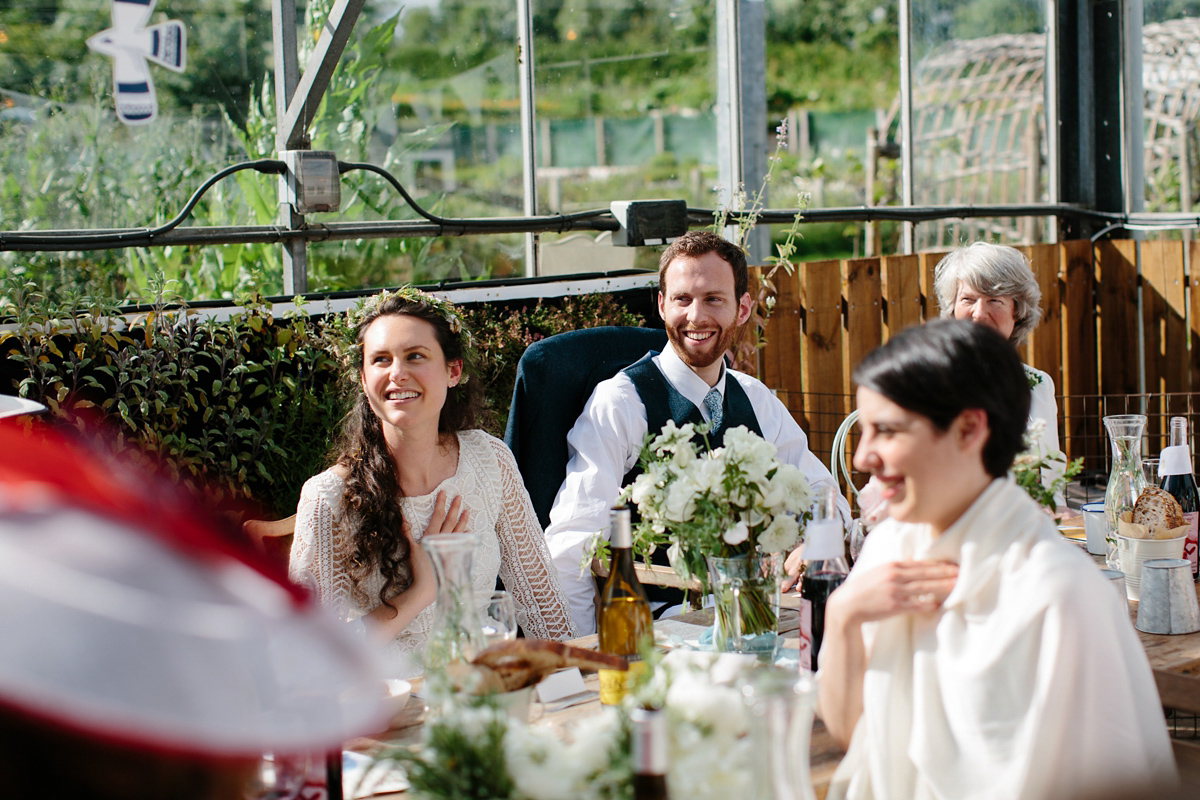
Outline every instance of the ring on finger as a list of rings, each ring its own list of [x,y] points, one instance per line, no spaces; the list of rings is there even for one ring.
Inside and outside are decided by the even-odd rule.
[[[935,599],[935,595],[930,592],[920,594],[915,597],[917,603],[922,605],[932,603]]]

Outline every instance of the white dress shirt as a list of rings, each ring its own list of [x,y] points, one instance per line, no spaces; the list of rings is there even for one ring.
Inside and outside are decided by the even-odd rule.
[[[608,530],[610,509],[618,497],[624,477],[635,465],[648,429],[646,410],[631,379],[623,372],[598,384],[567,438],[569,458],[565,479],[557,494],[546,532],[548,546],[570,604],[578,636],[595,632],[594,582],[589,570],[581,572],[580,562],[586,544],[595,532]],[[669,346],[652,359],[671,385],[698,408],[706,422],[709,416],[702,399],[712,387],[723,393],[729,376],[737,380],[749,398],[765,440],[775,445],[780,461],[798,466],[815,489],[818,484],[837,484],[826,468],[808,449],[807,436],[784,406],[763,383],[752,377],[732,370],[723,370],[715,388],[694,373]],[[844,520],[850,520],[850,508],[839,492],[839,504]]]

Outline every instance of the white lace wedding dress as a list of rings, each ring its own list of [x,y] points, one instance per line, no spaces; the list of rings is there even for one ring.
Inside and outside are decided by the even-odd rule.
[[[470,530],[481,537],[474,556],[473,581],[476,592],[485,602],[499,575],[516,603],[519,624],[529,637],[563,640],[575,635],[570,612],[541,529],[511,453],[501,441],[477,429],[458,433],[459,459],[456,473],[427,495],[402,498],[402,512],[418,542],[432,514],[438,490],[446,490],[449,499],[460,495],[470,512]],[[349,541],[338,525],[344,492],[343,478],[331,469],[309,479],[304,485],[299,503],[289,569],[293,581],[314,583],[322,603],[344,619],[355,620],[379,605],[379,591],[385,581],[378,569],[368,576],[356,600],[349,569]],[[421,655],[434,617],[431,605],[387,646],[387,665],[395,678],[421,674]]]

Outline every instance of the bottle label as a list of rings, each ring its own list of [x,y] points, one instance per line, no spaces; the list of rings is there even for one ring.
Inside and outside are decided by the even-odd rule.
[[[1190,560],[1192,573],[1196,576],[1198,564],[1198,544],[1197,540],[1198,534],[1198,522],[1200,522],[1200,512],[1185,512],[1183,516],[1186,524],[1189,526],[1187,537],[1184,544],[1183,558]]]
[[[1159,478],[1172,475],[1192,474],[1192,467],[1189,447],[1185,445],[1179,446],[1170,446],[1163,449],[1160,454],[1159,467]]]
[[[628,671],[623,671],[604,669],[598,670],[600,702],[605,705],[618,705],[628,693],[630,685],[636,675],[644,669],[645,665],[639,656],[627,656],[629,667]]]
[[[799,669],[808,671],[812,671],[812,601],[801,596],[799,608]]]

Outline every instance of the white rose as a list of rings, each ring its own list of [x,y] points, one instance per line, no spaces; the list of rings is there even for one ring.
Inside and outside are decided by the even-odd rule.
[[[738,521],[734,526],[726,531],[722,537],[725,542],[731,546],[735,546],[746,541],[749,535],[749,529],[745,521]]]
[[[795,545],[799,538],[799,527],[797,519],[789,514],[779,514],[774,518],[769,526],[760,535],[758,541],[759,547],[766,552],[774,553],[781,552]]]
[[[763,504],[775,514],[785,510],[806,510],[812,502],[812,490],[802,471],[791,464],[781,464],[771,479],[764,494]]]
[[[724,470],[724,465],[721,461],[708,458],[696,460],[689,471],[689,477],[694,480],[701,493],[707,491],[711,496],[720,496],[723,490]]]
[[[533,800],[569,800],[575,796],[578,781],[576,772],[571,767],[573,762],[567,756],[567,748],[550,729],[518,725],[510,727],[504,741],[505,757],[509,772],[519,793]]]
[[[672,483],[668,490],[664,505],[663,512],[667,519],[676,522],[684,522],[691,518],[695,509],[695,497],[699,487],[687,476],[683,476]]]
[[[637,477],[632,485],[632,489],[630,494],[632,501],[640,507],[649,502],[656,501],[659,491],[658,476],[652,471],[643,473]]]

